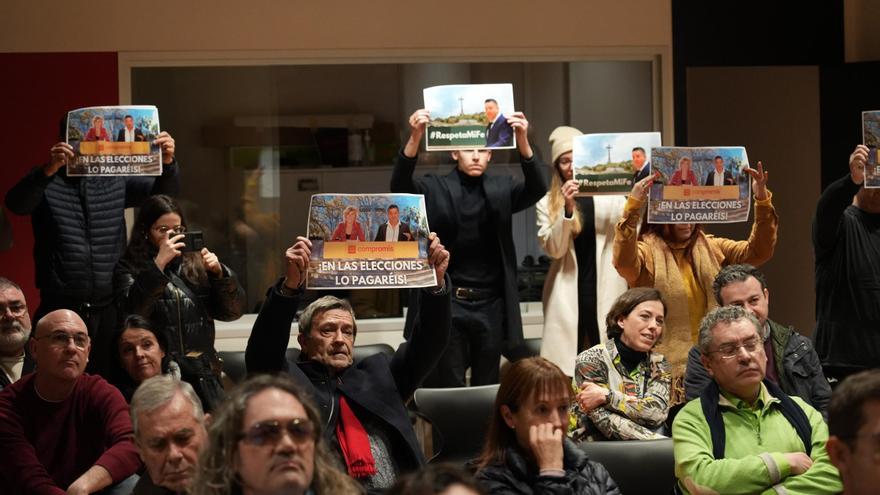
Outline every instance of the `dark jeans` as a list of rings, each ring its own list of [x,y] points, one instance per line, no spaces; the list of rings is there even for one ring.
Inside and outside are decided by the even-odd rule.
[[[471,386],[499,383],[499,366],[503,343],[502,338],[502,329],[504,318],[504,302],[499,296],[479,301],[464,301],[453,297],[451,306],[452,326],[448,345],[435,369],[425,381],[424,387],[466,387],[465,374],[467,369],[471,368]]]

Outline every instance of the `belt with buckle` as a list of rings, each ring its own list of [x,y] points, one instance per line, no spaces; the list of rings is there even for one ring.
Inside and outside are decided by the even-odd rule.
[[[489,299],[497,296],[496,292],[491,290],[460,287],[456,287],[452,292],[453,297],[460,300],[471,301],[479,301]]]

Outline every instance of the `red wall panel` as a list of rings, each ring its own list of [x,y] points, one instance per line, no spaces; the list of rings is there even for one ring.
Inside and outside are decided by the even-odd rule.
[[[59,119],[68,111],[79,107],[118,104],[117,53],[0,53],[0,62],[4,75],[0,79],[0,94],[2,98],[2,111],[5,116],[0,124],[0,149],[3,153],[0,177],[0,194],[5,199],[6,192],[31,168],[47,161],[50,147],[58,140]],[[13,248],[0,253],[0,274],[20,284],[24,290],[32,315],[40,302],[34,281],[33,242],[30,217],[17,216],[7,211],[6,215],[11,222],[14,235]]]

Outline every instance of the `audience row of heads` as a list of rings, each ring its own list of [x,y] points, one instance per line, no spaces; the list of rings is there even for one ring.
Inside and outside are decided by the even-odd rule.
[[[341,470],[323,435],[323,425],[318,411],[301,389],[287,376],[260,375],[247,380],[232,390],[220,408],[212,416],[205,415],[198,397],[189,384],[169,376],[159,376],[146,380],[135,392],[130,407],[135,443],[151,480],[155,485],[179,492],[186,490],[193,495],[214,495],[238,493],[278,493],[301,494],[310,490],[315,493],[350,494],[363,493],[361,486]],[[484,493],[470,475],[458,468],[438,464],[424,471],[401,477],[389,493],[415,495],[441,493],[478,495]]]

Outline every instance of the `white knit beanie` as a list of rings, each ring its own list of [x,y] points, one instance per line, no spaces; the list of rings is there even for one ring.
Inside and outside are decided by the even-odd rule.
[[[552,158],[551,163],[555,164],[561,155],[565,153],[573,150],[573,137],[584,135],[581,131],[575,128],[567,126],[560,126],[553,130],[549,137],[549,141],[551,145],[551,150]]]

